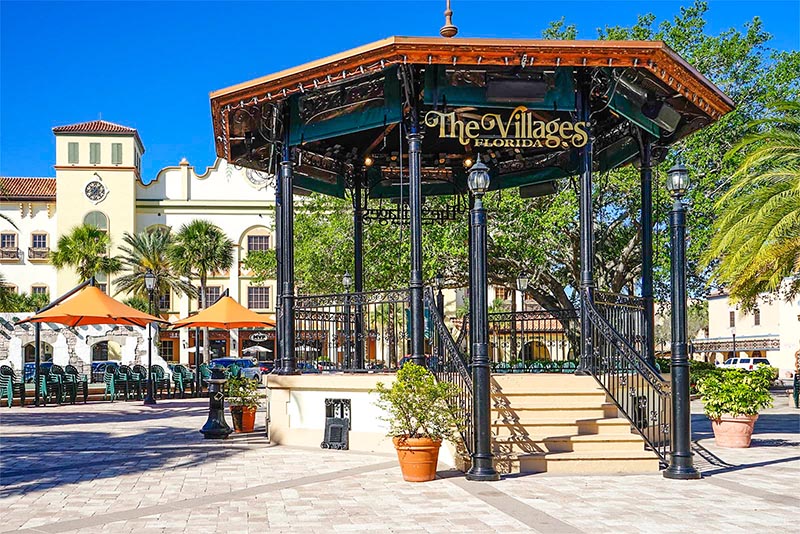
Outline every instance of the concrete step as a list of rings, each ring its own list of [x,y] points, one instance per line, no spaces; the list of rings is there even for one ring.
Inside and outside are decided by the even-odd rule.
[[[552,436],[575,435],[630,435],[632,430],[629,422],[623,418],[595,418],[579,420],[567,420],[517,419],[500,417],[492,422],[492,435],[499,437],[506,436],[521,432],[533,437],[542,438]]]
[[[509,462],[509,466],[518,468],[520,473],[527,473],[592,474],[650,473],[659,471],[659,460],[656,454],[650,451],[641,450],[637,451],[602,451],[542,452],[519,455],[514,462]]]
[[[602,391],[593,391],[589,392],[577,392],[566,394],[545,393],[541,392],[525,394],[526,393],[504,394],[492,394],[491,399],[491,406],[496,409],[506,409],[510,407],[515,409],[534,408],[564,408],[593,406],[602,404],[606,399],[606,394]]]
[[[523,408],[507,406],[501,409],[493,408],[491,414],[492,420],[511,420],[552,421],[562,422],[598,418],[618,418],[618,409],[613,403],[600,401],[602,402],[588,402],[578,406],[562,407],[553,405],[536,407],[532,406]]]
[[[543,452],[556,452],[627,451],[640,451],[644,449],[644,441],[640,436],[632,434],[622,435],[569,435],[540,437],[519,433],[511,435],[499,436],[493,436],[493,448],[499,454]]]
[[[590,376],[577,376],[570,374],[492,374],[491,388],[493,393],[513,394],[518,393],[528,394],[533,393],[540,394],[544,393],[567,394],[602,391],[596,380]]]

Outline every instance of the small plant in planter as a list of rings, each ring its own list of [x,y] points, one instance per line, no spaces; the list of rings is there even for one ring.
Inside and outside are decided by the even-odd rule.
[[[450,403],[457,397],[457,390],[455,385],[445,382],[437,382],[432,374],[423,367],[408,361],[397,373],[395,381],[388,388],[382,383],[377,383],[376,390],[379,398],[377,405],[385,410],[388,415],[382,418],[390,424],[388,435],[393,437],[404,480],[414,482],[430,481],[435,478],[439,449],[444,439],[453,439],[456,431],[463,422],[459,421]]]
[[[750,446],[753,429],[760,410],[772,406],[773,400],[769,390],[772,380],[773,368],[762,366],[752,372],[739,369],[722,369],[707,374],[698,380],[698,390],[704,406],[704,412],[711,420],[716,444],[723,447],[745,448]]]
[[[229,404],[235,432],[242,433],[253,432],[255,423],[255,416],[259,403],[259,398],[257,389],[258,381],[241,376],[239,377],[232,377],[225,383],[226,391],[226,396]]]

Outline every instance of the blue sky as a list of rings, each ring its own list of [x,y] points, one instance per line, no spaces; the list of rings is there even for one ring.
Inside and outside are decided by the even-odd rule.
[[[183,156],[199,168],[212,164],[214,159],[208,92],[393,35],[436,36],[443,22],[444,0],[433,1],[159,2],[0,2],[0,176],[53,176],[54,142],[51,127],[102,118],[138,129],[147,150],[143,160],[143,180],[150,181],[162,167],[177,164]],[[549,22],[563,17],[578,26],[580,38],[596,38],[596,28],[608,25],[633,25],[638,14],[653,11],[660,20],[672,17],[692,1],[481,1],[453,0],[454,20],[462,37],[538,38]],[[740,27],[757,15],[774,38],[770,45],[779,51],[800,49],[800,0],[710,0],[707,31],[714,34],[731,27]]]

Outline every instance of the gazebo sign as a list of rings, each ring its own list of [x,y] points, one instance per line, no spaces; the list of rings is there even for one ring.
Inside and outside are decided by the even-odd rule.
[[[438,127],[439,138],[457,139],[463,146],[473,142],[475,147],[514,148],[580,148],[587,144],[589,126],[588,122],[577,122],[563,121],[558,118],[548,121],[536,120],[533,112],[524,106],[518,106],[505,118],[498,113],[485,113],[477,119],[465,120],[458,119],[455,112],[444,113],[437,111],[429,111],[425,116],[425,125],[432,128]]]

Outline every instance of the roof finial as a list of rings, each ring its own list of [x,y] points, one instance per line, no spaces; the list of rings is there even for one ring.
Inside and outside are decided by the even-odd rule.
[[[446,0],[446,9],[444,13],[445,17],[445,25],[440,29],[440,33],[443,37],[447,38],[451,38],[455,36],[458,32],[458,28],[452,23],[452,17],[453,13],[450,7],[450,0]]]

